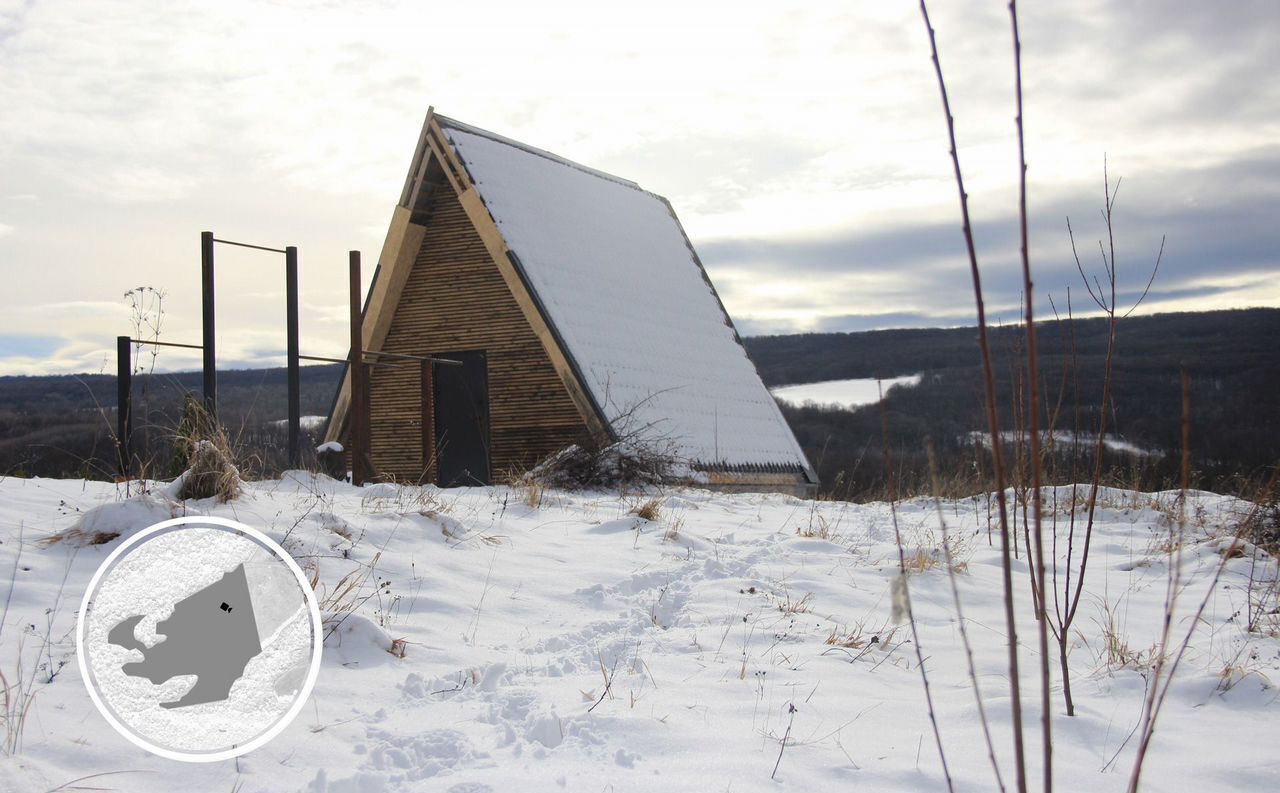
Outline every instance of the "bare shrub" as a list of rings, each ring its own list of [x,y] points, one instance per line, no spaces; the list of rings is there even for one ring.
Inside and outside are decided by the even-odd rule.
[[[660,442],[646,442],[635,437],[603,445],[590,442],[572,445],[551,456],[539,464],[527,474],[527,480],[544,487],[572,490],[595,489],[624,489],[660,485],[672,478],[677,469],[677,461],[669,446]]]

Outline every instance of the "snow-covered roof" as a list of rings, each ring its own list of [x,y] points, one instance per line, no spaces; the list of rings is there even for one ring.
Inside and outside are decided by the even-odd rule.
[[[620,433],[645,427],[648,437],[669,439],[680,456],[696,464],[737,466],[760,465],[812,470],[772,396],[766,389],[667,200],[632,183],[437,115],[442,130],[466,167],[535,298],[597,406]]]

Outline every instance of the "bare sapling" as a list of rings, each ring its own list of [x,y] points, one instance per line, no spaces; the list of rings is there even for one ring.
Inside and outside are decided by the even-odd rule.
[[[1093,435],[1093,454],[1088,494],[1085,506],[1083,538],[1080,547],[1078,571],[1073,584],[1071,577],[1076,535],[1076,492],[1073,486],[1063,599],[1067,604],[1065,609],[1059,607],[1055,592],[1055,620],[1054,633],[1058,643],[1060,667],[1064,678],[1063,689],[1068,716],[1075,715],[1068,670],[1069,630],[1077,613],[1084,590],[1099,490],[1102,481],[1117,339],[1118,321],[1134,312],[1144,301],[1159,270],[1165,242],[1163,237],[1147,283],[1141,295],[1121,316],[1117,312],[1117,262],[1114,238],[1114,208],[1120,180],[1112,189],[1107,164],[1104,158],[1104,202],[1102,215],[1107,241],[1098,240],[1105,281],[1087,274],[1080,258],[1069,217],[1066,225],[1077,269],[1091,298],[1107,319],[1107,344],[1103,367],[1103,384],[1097,425]],[[1079,408],[1079,397],[1077,393],[1077,412]],[[1073,337],[1073,358],[1075,354]]]
[[[1040,406],[1038,388],[1039,375],[1033,304],[1034,290],[1029,259],[1024,118],[1022,86],[1021,51],[1016,0],[1009,0],[1011,22],[1015,68],[1016,115],[1017,141],[1019,156],[1019,207],[1020,247],[1023,279],[1027,365],[1027,413],[1030,444],[1031,493],[1033,529],[1029,538],[1029,552],[1034,554],[1034,575],[1031,582],[1038,632],[1040,665],[1043,790],[1050,793],[1053,779],[1051,714],[1050,663],[1048,648],[1048,631],[1043,584],[1045,577],[1045,562],[1042,528],[1042,465],[1039,428]]]
[[[1001,543],[1001,563],[1008,655],[1011,716],[1015,758],[1015,782],[1018,793],[1026,793],[1026,767],[1022,725],[1022,711],[1011,553],[1011,538],[998,416],[996,406],[996,391],[987,328],[981,279],[968,208],[968,195],[965,189],[955,136],[955,126],[939,56],[935,32],[930,22],[925,0],[921,0],[920,8],[929,39],[932,59],[941,95],[954,174],[959,195],[963,233],[970,265],[977,315],[978,337],[982,363],[987,417],[991,442],[993,471],[998,508]]]
[[[1054,611],[1050,627],[1056,641],[1066,712],[1070,718],[1075,715],[1069,666],[1069,631],[1076,612],[1070,608],[1064,610],[1063,603],[1072,599],[1072,567],[1075,549],[1077,508],[1077,482],[1080,465],[1081,397],[1078,374],[1078,354],[1071,296],[1068,288],[1066,326],[1070,352],[1069,360],[1064,364],[1063,377],[1060,387],[1058,405],[1049,421],[1051,434],[1057,423],[1069,376],[1073,399],[1069,478],[1071,488],[1066,516],[1067,523],[1065,564],[1058,564],[1058,510],[1056,506],[1057,490],[1051,530],[1053,563],[1049,585],[1053,595]],[[1062,571],[1061,588],[1058,581],[1060,567]]]

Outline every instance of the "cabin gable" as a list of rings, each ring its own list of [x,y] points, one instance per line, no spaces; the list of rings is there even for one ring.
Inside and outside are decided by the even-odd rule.
[[[498,481],[585,437],[587,425],[503,276],[454,191],[447,188],[435,191],[420,217],[428,223],[416,256],[402,287],[380,351],[393,354],[448,357],[448,352],[483,352],[487,371],[487,425],[489,468],[487,481]],[[398,367],[373,367],[370,385],[371,449],[373,467],[380,476],[405,481],[437,482],[437,468],[429,442],[424,453],[420,370],[417,364],[387,360]],[[448,455],[447,446],[437,452]]]

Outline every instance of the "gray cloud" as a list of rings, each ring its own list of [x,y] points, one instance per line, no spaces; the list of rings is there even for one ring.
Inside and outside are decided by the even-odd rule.
[[[1211,297],[1237,289],[1276,287],[1273,274],[1280,270],[1275,218],[1280,217],[1280,146],[1249,152],[1238,159],[1203,169],[1170,170],[1144,179],[1121,180],[1114,213],[1120,306],[1132,304],[1142,293],[1164,235],[1167,239],[1159,271],[1148,301]],[[809,307],[839,319],[824,319],[818,324],[852,328],[955,324],[957,301],[969,303],[971,284],[957,210],[955,219],[799,239],[741,239],[708,241],[697,246],[714,279],[719,269],[740,274],[726,285],[740,282],[742,272],[754,279],[825,279],[834,284],[840,276],[893,273],[892,284],[868,286],[858,278],[846,291],[821,292]],[[1066,290],[1070,287],[1076,311],[1092,309],[1072,255],[1065,219],[1070,216],[1081,261],[1089,277],[1104,278],[1098,242],[1106,233],[1100,214],[1102,191],[1095,194],[1081,190],[1039,204],[1032,191],[1031,239],[1038,300],[1051,293],[1064,311]],[[993,308],[1017,311],[1022,291],[1017,217],[1011,213],[974,223],[986,297]],[[750,320],[752,304],[741,309],[743,327],[781,332],[786,322]],[[914,311],[879,312],[877,301],[914,302]]]
[[[0,221],[0,260],[9,288],[0,301],[0,332],[65,337],[103,349],[130,325],[115,300],[130,283],[168,288],[166,336],[180,342],[199,338],[195,234],[206,228],[249,241],[298,245],[303,252],[304,348],[312,352],[343,348],[343,252],[357,247],[375,255],[426,105],[638,181],[671,197],[744,332],[967,323],[972,303],[938,102],[919,14],[912,4],[785,2],[736,7],[733,20],[691,5],[680,24],[637,25],[635,13],[612,17],[604,5],[585,18],[512,8],[504,28],[482,7],[287,1],[263,6],[187,3],[177,8],[128,0],[25,2],[0,10],[0,168],[9,197],[39,195],[39,200],[6,201]],[[1096,268],[1101,154],[1109,150],[1126,175],[1116,212],[1124,297],[1140,289],[1162,234],[1169,240],[1151,302],[1277,297],[1274,219],[1280,216],[1280,147],[1271,146],[1280,109],[1280,19],[1272,0],[1208,3],[1197,0],[1073,0],[1022,6],[1037,291],[1084,297],[1067,242],[1063,217],[1072,216],[1087,264]],[[1012,79],[1007,12],[1003,4],[939,3],[934,10],[977,213],[975,226],[992,313],[1012,322],[1018,310],[1017,233],[1009,197]],[[252,295],[279,287],[267,264],[227,253],[219,262],[219,322],[229,363],[270,363],[282,321],[277,301]],[[767,211],[786,232],[764,234],[753,198],[785,196]],[[99,366],[101,350],[72,363],[67,347],[57,366]],[[756,284],[790,280],[802,287],[761,295]],[[496,55],[472,59],[480,31]],[[849,230],[831,231],[832,217],[849,218]],[[699,240],[699,227],[728,237]]]

